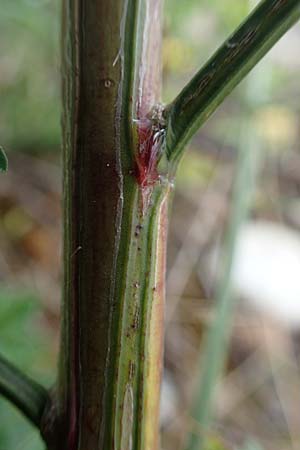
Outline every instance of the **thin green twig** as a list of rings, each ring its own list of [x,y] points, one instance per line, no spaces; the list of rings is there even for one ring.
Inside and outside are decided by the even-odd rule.
[[[5,153],[2,147],[0,145],[0,172],[6,172],[8,168],[8,161]]]
[[[33,424],[39,428],[44,409],[48,399],[48,393],[46,389],[25,375],[4,358],[0,354],[0,393],[18,408]]]
[[[227,235],[223,252],[223,259],[221,267],[220,281],[218,287],[216,295],[216,317],[208,333],[206,340],[204,353],[200,362],[201,380],[198,392],[196,396],[193,412],[193,417],[200,425],[204,432],[202,436],[191,434],[187,449],[190,450],[205,450],[205,435],[210,425],[214,393],[219,378],[222,371],[227,352],[229,338],[232,326],[233,312],[235,304],[235,297],[232,292],[231,275],[237,235],[247,215],[251,189],[249,189],[251,183],[252,171],[253,143],[250,135],[245,136],[245,130],[243,133],[243,148],[242,145],[236,169],[236,176],[232,204],[232,210]]]
[[[166,109],[167,125],[167,134],[166,138],[167,156],[172,163],[176,164],[182,155],[185,145],[188,141],[199,128],[210,116],[224,99],[268,51],[300,17],[300,0],[264,0],[259,5],[247,18],[244,22],[225,42],[206,64],[199,71]]]
[[[213,402],[216,385],[222,372],[227,353],[228,345],[232,327],[233,313],[237,297],[232,293],[232,276],[233,260],[236,247],[236,239],[241,228],[247,217],[256,178],[256,173],[259,167],[258,159],[261,155],[261,148],[260,141],[251,122],[251,118],[247,115],[241,122],[240,127],[241,129],[238,148],[239,150],[238,159],[235,170],[236,174],[233,189],[232,208],[223,253],[220,277],[216,294],[216,318],[208,332],[200,362],[201,379],[198,391],[195,396],[195,401],[192,413],[193,417],[201,427],[203,431],[200,435],[192,434],[189,439],[187,450],[206,450],[206,444],[205,435],[211,424]],[[249,96],[251,91],[250,87],[259,87],[255,77],[248,86],[245,97],[250,105],[260,103],[254,98]]]

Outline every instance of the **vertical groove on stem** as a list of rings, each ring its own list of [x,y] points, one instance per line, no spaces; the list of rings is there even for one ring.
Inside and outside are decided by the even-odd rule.
[[[61,429],[55,443],[48,446],[57,450],[153,450],[157,447],[159,386],[162,354],[162,327],[164,292],[165,249],[169,184],[159,177],[148,187],[150,199],[148,211],[143,210],[143,193],[134,172],[136,158],[141,151],[138,133],[134,120],[144,118],[159,99],[161,76],[160,72],[161,0],[105,0],[94,2],[79,0],[63,0],[63,27],[64,159],[64,294],[60,364],[56,406]]]

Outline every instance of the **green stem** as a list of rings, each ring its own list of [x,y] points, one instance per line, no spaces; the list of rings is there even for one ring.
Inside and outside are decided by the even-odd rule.
[[[59,378],[53,408],[57,417],[52,428],[48,428],[46,439],[49,448],[59,450],[155,450],[157,446],[158,432],[160,374],[162,365],[162,324],[163,320],[165,249],[169,184],[158,176],[152,156],[149,172],[149,154],[141,155],[141,126],[150,126],[147,130],[151,142],[151,126],[146,113],[159,101],[160,79],[161,0],[103,0],[95,2],[64,0],[63,43],[64,141],[64,293]],[[145,175],[142,185],[139,181],[137,166]]]
[[[167,108],[167,152],[169,160],[177,163],[183,153],[184,147],[188,141],[199,128],[210,116],[224,99],[268,51],[300,17],[300,0],[264,0],[259,5],[248,17],[245,21],[226,41]]]
[[[229,340],[232,329],[234,310],[237,298],[232,289],[232,274],[234,255],[236,250],[237,238],[242,226],[247,218],[255,184],[258,167],[258,158],[261,154],[261,144],[252,123],[251,116],[247,114],[240,122],[240,134],[238,144],[238,159],[236,164],[233,191],[232,205],[220,267],[220,275],[216,295],[216,316],[207,334],[204,349],[199,358],[199,372],[201,376],[198,388],[194,397],[192,416],[201,428],[200,433],[191,434],[188,441],[187,450],[205,450],[207,446],[207,436],[211,424],[215,390],[223,371],[228,351]],[[249,98],[249,85],[259,87],[250,78],[247,91],[248,104],[251,106],[256,103],[254,98]]]
[[[114,434],[115,448],[122,450],[128,448],[143,450],[152,450],[158,447],[159,390],[162,364],[163,334],[164,290],[166,238],[168,203],[170,189],[168,184],[156,187],[151,193],[152,203],[145,213],[141,212],[144,200],[140,189],[132,186],[131,195],[127,199],[125,208],[127,212],[124,218],[128,223],[124,229],[122,240],[127,246],[126,251],[118,262],[123,271],[122,279],[116,293],[120,303],[120,309],[118,314],[119,326],[117,345],[119,353],[114,381],[114,400],[112,406],[114,421]]]
[[[237,298],[232,291],[232,274],[233,260],[238,233],[247,216],[252,188],[253,166],[255,162],[256,142],[250,134],[245,122],[242,127],[240,151],[236,167],[236,173],[232,203],[232,207],[222,259],[220,278],[216,295],[216,316],[207,334],[203,353],[199,360],[201,379],[198,392],[196,392],[192,415],[202,429],[200,434],[191,434],[186,450],[205,450],[207,446],[206,436],[208,432],[212,417],[212,410],[215,390],[225,363],[233,319],[233,312]]]
[[[12,403],[36,426],[40,429],[41,420],[45,407],[48,401],[48,391],[25,375],[4,358],[0,355],[0,393]]]
[[[8,168],[8,161],[5,153],[2,147],[0,145],[0,172],[6,172]]]

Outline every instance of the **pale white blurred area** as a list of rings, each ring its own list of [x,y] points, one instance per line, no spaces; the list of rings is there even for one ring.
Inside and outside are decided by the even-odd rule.
[[[300,233],[291,229],[284,225],[265,221],[252,221],[243,226],[239,235],[237,241],[232,273],[232,281],[234,289],[238,295],[247,300],[248,304],[259,312],[289,328],[300,329]]]
[[[168,426],[171,421],[175,418],[178,411],[178,395],[176,385],[172,376],[167,369],[165,371],[163,377],[161,388],[161,392],[160,415],[160,423],[162,428]]]
[[[300,33],[300,29],[299,25],[298,25],[291,29],[289,33],[282,38],[278,43],[270,52],[267,57],[273,62],[279,64],[285,68],[290,70],[295,71],[299,70],[300,66],[300,59],[294,57],[299,51]]]

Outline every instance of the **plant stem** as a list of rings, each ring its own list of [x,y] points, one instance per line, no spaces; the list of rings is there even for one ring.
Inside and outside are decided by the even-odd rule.
[[[268,51],[300,17],[300,0],[264,0],[258,6],[248,17],[245,21],[225,42],[206,64],[199,71],[168,107],[167,118],[167,153],[169,160],[177,164],[184,150],[185,145],[193,135],[211,115],[226,97]]]
[[[47,438],[49,448],[57,450],[156,450],[158,437],[159,396],[162,356],[165,254],[168,201],[170,188],[167,178],[162,178],[156,169],[158,155],[148,143],[154,143],[152,120],[147,114],[159,99],[161,76],[160,72],[161,0],[107,0],[88,2],[65,0],[63,28],[64,130],[64,203],[65,209],[64,236],[64,297],[61,346],[60,371],[55,402],[57,421]],[[138,170],[145,174],[142,184]],[[145,159],[143,154],[146,147],[150,150]],[[144,137],[145,125],[147,129],[147,146]]]
[[[63,0],[63,87],[64,109],[63,121],[64,171],[64,294],[62,316],[60,367],[56,393],[46,418],[44,436],[50,450],[156,450],[158,445],[159,387],[161,377],[166,236],[169,196],[171,189],[169,178],[170,165],[165,155],[164,143],[165,135],[171,163],[177,162],[179,151],[195,128],[199,112],[190,100],[192,88],[198,106],[199,86],[203,87],[202,77],[181,93],[165,114],[159,104],[160,85],[161,0],[101,0],[94,2],[79,0]],[[232,79],[246,73],[246,68],[273,40],[268,33],[264,43],[260,45],[261,31],[250,38],[242,27],[238,48],[224,50],[224,71],[233,62],[238,68]],[[271,30],[277,36],[291,24],[290,4],[300,4],[291,0],[272,1],[273,9],[269,11],[277,25]],[[206,114],[218,105],[233,82],[223,82],[223,94],[214,95],[214,89],[209,90]],[[276,6],[285,13],[286,20],[278,20]],[[245,41],[246,37],[260,49],[255,51]],[[244,66],[239,59],[246,59]]]
[[[2,147],[0,145],[0,172],[6,172],[8,169],[8,161],[5,153]]]
[[[10,401],[36,426],[40,429],[41,420],[48,398],[48,393],[43,387],[25,375],[4,358],[0,355],[0,394],[2,395]]]

